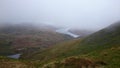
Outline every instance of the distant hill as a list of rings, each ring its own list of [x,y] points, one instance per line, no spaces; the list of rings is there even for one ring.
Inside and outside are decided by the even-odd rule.
[[[119,68],[120,64],[120,57],[119,59],[120,55],[120,22],[113,24],[106,28],[94,33],[91,35],[81,40],[77,39],[72,41],[62,43],[55,46],[46,50],[32,54],[30,57],[30,55],[28,56],[22,56],[22,58],[26,59],[26,58],[30,59],[39,60],[41,61],[41,64],[46,64],[44,68],[48,68],[46,67],[53,68],[58,68],[56,67],[52,67],[56,65],[57,66],[60,68],[77,68],[78,67],[74,67],[75,66],[77,66],[73,63],[77,61],[74,61],[77,58],[73,58],[73,60],[69,59],[67,60],[68,59],[64,59],[72,56],[77,57],[79,57],[86,58],[90,60],[91,58],[91,60],[95,60],[96,63],[100,63],[102,65],[107,65],[103,67],[106,68]],[[67,64],[62,61],[62,60],[66,60],[66,63],[68,60],[68,67],[63,64]],[[81,63],[81,60],[85,61],[85,63],[87,63],[86,60],[81,58],[79,63]],[[91,63],[92,66],[92,63],[95,63],[89,61],[88,63]],[[74,62],[69,63],[71,61],[72,61]],[[73,67],[72,66],[71,63],[73,64]],[[33,55],[35,56],[32,56]],[[96,62],[97,61],[99,62]],[[48,63],[50,64],[47,64]]]
[[[67,35],[57,33],[56,31],[55,33],[56,27],[51,26],[43,24],[39,25],[25,24],[3,24],[5,25],[1,25],[0,28],[0,55],[5,55],[12,54],[18,52],[29,52],[30,50],[30,53],[34,51],[41,50],[45,48],[47,48],[58,43],[68,40],[72,39],[72,37]]]

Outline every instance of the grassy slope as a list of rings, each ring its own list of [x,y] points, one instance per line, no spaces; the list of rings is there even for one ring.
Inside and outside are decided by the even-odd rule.
[[[36,61],[22,60],[13,59],[2,56],[0,56],[0,68],[37,68]]]
[[[59,60],[72,56],[84,55],[91,54],[87,57],[95,56],[94,57],[99,59],[101,58],[104,58],[106,62],[109,62],[110,64],[107,66],[110,68],[110,66],[114,66],[114,64],[116,64],[116,68],[118,68],[118,67],[120,64],[118,62],[120,62],[120,59],[117,57],[120,57],[119,53],[120,53],[119,47],[120,45],[120,41],[119,43],[120,37],[120,25],[118,22],[116,26],[116,24],[114,24],[111,26],[93,34],[82,40],[73,41],[67,42],[64,43],[49,49],[42,52],[37,53],[33,54],[35,56],[29,57],[26,58],[38,59],[42,61],[40,62],[43,63],[43,64],[47,62],[50,62],[55,60]],[[103,52],[105,52],[103,51],[108,52],[108,56],[110,57],[105,57],[101,55],[98,54]],[[111,48],[115,49],[112,52]],[[109,61],[111,60],[109,59],[114,59],[110,62]],[[116,59],[117,61],[116,63],[115,61]],[[114,60],[114,63],[111,62],[113,62]]]
[[[104,68],[102,67],[107,68],[119,68],[120,66],[120,57],[119,59],[120,55],[120,47],[113,47],[99,51],[94,51],[87,54],[84,54],[76,56],[72,56],[72,58],[77,58],[77,64],[78,62],[79,64],[78,65],[82,64],[81,63],[85,63],[81,65],[86,65],[89,61],[93,62],[93,64],[95,63],[97,67],[97,63],[97,62],[101,62],[100,63],[98,66],[100,68]],[[50,62],[49,63],[44,65],[43,68],[48,68],[46,67],[53,68],[79,68],[75,66],[77,65],[73,64],[76,63],[75,61],[70,62],[70,60],[71,56],[64,59],[60,60],[58,60]],[[79,58],[82,59],[87,59],[89,60],[85,61],[80,60],[79,62]],[[65,65],[65,63],[68,63],[70,65]],[[92,65],[92,64],[88,64],[91,65]],[[66,61],[67,60],[69,61]]]
[[[54,48],[49,48],[49,49],[42,52],[40,52],[36,53],[31,55],[33,56],[27,57],[24,59],[28,58],[29,60],[32,59],[34,59],[30,61],[24,60],[6,60],[2,62],[8,62],[12,63],[11,62],[16,65],[17,62],[19,66],[19,63],[23,65],[22,66],[28,66],[29,64],[30,67],[41,68],[40,66],[42,66],[44,64],[47,66],[42,68],[77,68],[79,67],[74,67],[74,65],[71,65],[71,62],[69,67],[69,64],[68,66],[64,65],[63,61],[64,61],[70,57],[72,56],[81,58],[85,59],[84,58],[90,59],[88,60],[87,61],[92,60],[93,62],[97,60],[107,63],[106,64],[104,68],[119,68],[120,66],[120,41],[119,43],[120,37],[120,26],[113,26],[115,27],[114,30],[110,31],[106,30],[111,28],[112,27],[107,28],[95,33],[92,35],[82,40],[75,40],[67,42],[62,43],[53,47]],[[1,63],[3,65],[0,65],[0,66],[4,66],[7,64]],[[39,60],[34,60],[37,59]],[[8,66],[10,65],[9,63]],[[72,63],[74,63],[73,61]],[[86,63],[88,62],[84,62]],[[13,66],[12,68],[14,68]],[[23,68],[25,67],[21,67]]]
[[[90,57],[97,60],[102,60],[106,62],[107,64],[108,65],[104,68],[119,68],[120,66],[120,57],[119,59],[120,55],[120,46],[116,46],[118,47],[113,47],[106,49],[103,50],[98,52],[92,52],[86,55],[88,57]]]

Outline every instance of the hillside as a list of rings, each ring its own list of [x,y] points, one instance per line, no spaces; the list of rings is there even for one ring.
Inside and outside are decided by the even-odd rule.
[[[29,67],[26,63],[25,65],[25,62],[12,59],[1,56],[0,57],[0,68],[27,68],[31,67],[29,64]]]
[[[53,64],[59,64],[57,65],[62,64],[62,65],[59,66],[59,68],[64,68],[64,63],[62,63],[62,60],[65,60],[65,58],[73,56],[85,58],[86,56],[86,58],[95,60],[96,63],[97,60],[102,62],[98,62],[104,65],[108,65],[104,67],[107,68],[119,68],[120,64],[119,65],[120,61],[120,58],[119,60],[120,54],[120,41],[119,43],[120,37],[120,22],[119,22],[115,24],[113,24],[110,26],[95,33],[81,40],[79,40],[79,39],[63,43],[57,45],[52,48],[50,48],[46,50],[33,54],[30,56],[24,56],[21,58],[27,59],[25,58],[40,60],[42,65],[43,64],[49,63],[51,63],[45,66],[51,66],[48,68],[58,68],[56,67],[52,67]],[[59,63],[54,63],[54,61],[59,61]],[[69,68],[71,67],[66,67],[65,65],[65,68]],[[76,68],[75,66],[74,68]],[[32,56],[33,55],[35,56]],[[73,65],[74,67],[74,64]],[[62,66],[63,65],[63,67]]]
[[[40,61],[33,61],[27,60],[13,59],[3,56],[0,56],[0,68],[40,68],[38,64],[39,64]]]
[[[56,28],[48,25],[42,25],[38,27],[33,25],[27,24],[21,24],[17,25],[2,25],[0,28],[0,55],[5,55],[12,54],[20,52],[29,52],[29,51],[31,52],[44,49],[45,48],[51,47],[50,46],[55,44],[58,43],[68,40],[72,39],[72,37],[67,35],[61,34],[55,32]]]

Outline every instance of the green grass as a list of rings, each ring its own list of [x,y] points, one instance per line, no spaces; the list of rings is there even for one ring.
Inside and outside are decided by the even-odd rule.
[[[107,59],[104,61],[109,62],[106,60],[109,60],[115,58],[114,61],[116,60],[118,61],[113,63],[112,65],[112,63],[108,64],[112,66],[111,67],[115,65],[113,64],[116,64],[116,68],[120,68],[118,67],[120,64],[117,62],[120,62],[119,59],[120,61],[120,59],[116,57],[116,54],[119,58],[120,56],[119,51],[118,49],[114,49],[116,50],[114,51],[109,50],[110,48],[114,48],[115,46],[115,48],[120,46],[120,25],[116,25],[118,26],[112,26],[113,27],[113,31],[111,28],[110,30],[111,26],[109,27],[99,31],[81,40],[77,39],[79,40],[75,40],[67,42],[66,42],[56,45],[53,47],[43,51],[37,53],[31,54],[31,56],[26,58],[29,58],[27,59],[40,60],[41,62],[40,64],[42,65],[53,62],[54,61],[60,61],[68,57],[73,56],[79,56],[79,55],[81,56],[89,54],[91,54],[91,55],[90,57],[95,55],[94,54],[96,54],[97,55],[95,57],[99,56],[98,60],[100,58],[104,58],[100,56],[99,53],[103,51],[108,49],[108,50],[108,52],[112,54],[112,52],[114,52],[113,55],[113,56],[109,54],[110,57],[106,57],[103,59]],[[109,65],[108,67],[110,68]],[[92,53],[93,53],[92,55],[91,52]],[[24,59],[26,59],[25,57]],[[96,52],[94,53],[93,52]],[[33,55],[35,56],[32,56]]]
[[[86,55],[87,57],[91,57],[97,60],[102,60],[106,62],[108,64],[104,67],[107,68],[119,68],[120,66],[120,46],[116,47],[114,47],[100,51],[101,52],[93,52]]]
[[[16,59],[8,58],[4,56],[0,56],[0,68],[41,68],[39,64],[41,62],[36,60],[32,61],[34,60],[30,61],[32,60],[28,60]]]
[[[30,67],[37,68],[77,68],[82,65],[85,66],[87,65],[85,64],[89,64],[90,66],[94,65],[99,67],[100,68],[119,68],[120,66],[120,34],[120,25],[113,25],[111,31],[111,26],[109,27],[99,31],[83,39],[77,39],[66,42],[61,43],[54,46],[45,50],[29,54],[30,55],[26,54],[22,55],[21,60],[17,60],[13,61],[13,60],[11,61],[16,63],[16,61],[23,64],[28,65],[30,65]],[[71,61],[71,57],[73,56],[72,60]]]
[[[0,55],[5,55],[14,54],[15,53],[11,46],[11,43],[7,41],[3,40],[0,40]]]

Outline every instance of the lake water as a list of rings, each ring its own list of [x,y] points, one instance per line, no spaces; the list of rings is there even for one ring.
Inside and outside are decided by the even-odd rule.
[[[69,32],[69,29],[67,28],[65,29],[60,29],[56,30],[56,32],[69,35],[75,38],[79,37],[80,36],[73,33]]]
[[[21,54],[13,54],[15,55],[10,55],[6,57],[17,59],[19,59],[21,55]]]

